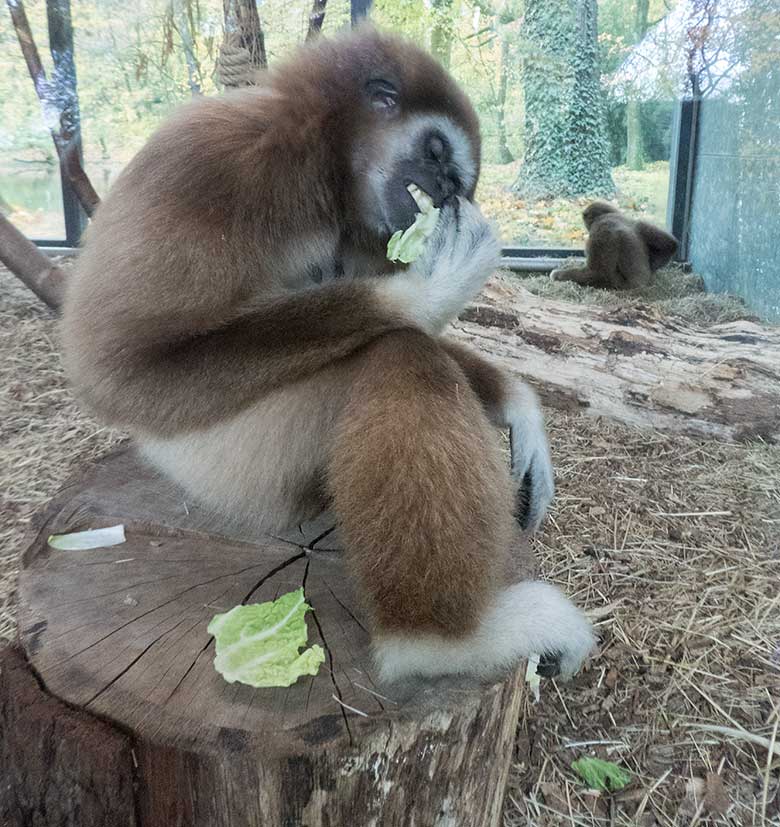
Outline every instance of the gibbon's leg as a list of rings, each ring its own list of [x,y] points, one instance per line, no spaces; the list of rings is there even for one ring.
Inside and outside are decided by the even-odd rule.
[[[539,527],[554,496],[554,476],[542,411],[535,393],[527,384],[506,374],[469,348],[450,340],[443,340],[440,345],[457,362],[483,406],[490,421],[496,426],[509,429],[511,458],[511,474],[517,489],[515,516],[524,530],[533,531]]]
[[[328,487],[345,544],[346,559],[372,618],[372,640],[382,679],[460,673],[492,677],[533,652],[552,655],[566,677],[574,673],[595,642],[588,621],[555,587],[535,580],[506,585],[511,543],[515,533],[512,486],[496,434],[464,372],[435,339],[411,330],[389,333],[363,349],[345,407],[334,431],[327,472]]]
[[[602,286],[600,283],[600,278],[598,274],[593,272],[587,267],[579,268],[561,268],[553,270],[550,274],[550,278],[555,281],[570,281],[585,286]]]
[[[617,271],[624,284],[620,285],[626,289],[635,289],[647,286],[651,283],[653,278],[647,251],[642,240],[636,237],[623,237],[621,241],[620,253],[617,266]]]

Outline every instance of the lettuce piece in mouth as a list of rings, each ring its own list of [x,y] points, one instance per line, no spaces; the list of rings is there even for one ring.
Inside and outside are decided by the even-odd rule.
[[[285,687],[293,685],[301,675],[316,675],[325,658],[324,650],[318,644],[299,652],[307,643],[307,630],[304,615],[311,608],[305,601],[302,587],[270,602],[237,606],[225,613],[215,615],[208,626],[208,633],[214,636],[216,645],[215,668],[229,683],[239,682],[255,687]]]
[[[399,261],[403,263],[411,263],[421,255],[425,243],[433,232],[438,221],[440,210],[434,206],[431,197],[411,183],[407,188],[414,199],[420,211],[416,216],[413,224],[405,230],[398,230],[391,237],[387,246],[387,258],[391,261]]]
[[[124,525],[120,524],[112,527],[61,534],[50,535],[47,541],[49,546],[58,550],[73,551],[94,549],[115,546],[126,542]]]

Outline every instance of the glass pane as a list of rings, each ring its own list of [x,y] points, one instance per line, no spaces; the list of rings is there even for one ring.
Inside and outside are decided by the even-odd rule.
[[[671,128],[675,94],[668,88],[645,95],[627,84],[618,87],[613,78],[651,25],[668,12],[669,0],[513,0],[491,5],[474,0],[432,0],[425,2],[377,0],[372,16],[382,24],[409,35],[428,46],[452,72],[471,97],[480,117],[483,135],[483,170],[478,196],[484,210],[499,223],[506,245],[542,247],[582,247],[585,235],[580,212],[594,197],[608,198],[629,214],[666,224]]]
[[[63,240],[65,233],[58,162],[53,142],[46,124],[13,27],[5,7],[0,15],[0,211],[30,238]],[[34,31],[46,70],[51,72],[51,61],[48,57],[46,10],[44,0],[34,0],[26,5],[28,18]]]
[[[132,158],[163,118],[179,103],[198,93],[211,94],[218,92],[215,64],[223,41],[223,0],[144,0],[131,4],[114,0],[71,0],[74,26],[85,167],[99,193],[103,195],[120,170]],[[312,0],[267,0],[258,4],[268,62],[272,65],[305,39],[312,7]],[[349,0],[328,3],[322,30],[331,32],[349,22]]]

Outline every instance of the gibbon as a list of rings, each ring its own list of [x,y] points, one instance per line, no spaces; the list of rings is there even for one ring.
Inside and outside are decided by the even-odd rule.
[[[104,421],[128,430],[149,460],[207,507],[260,531],[278,531],[332,508],[344,538],[346,560],[370,619],[374,652],[383,679],[462,673],[493,676],[532,652],[544,653],[567,677],[577,670],[595,640],[588,621],[555,587],[538,581],[511,582],[512,547],[519,531],[513,514],[518,488],[528,504],[520,519],[528,530],[539,524],[553,494],[553,475],[540,407],[531,389],[440,334],[480,289],[499,260],[499,243],[473,200],[481,161],[478,119],[466,96],[436,62],[413,45],[364,26],[349,34],[308,44],[255,87],[191,102],[163,124],[118,178],[91,224],[63,310],[65,367],[82,401]],[[389,235],[412,224],[417,210],[407,185],[418,185],[442,211],[422,256],[409,266],[392,265],[385,256]],[[506,467],[496,426],[512,430],[511,469]]]
[[[671,234],[647,222],[629,219],[608,202],[597,201],[590,204],[583,212],[583,219],[589,235],[586,245],[587,263],[585,267],[556,269],[550,274],[552,279],[558,281],[569,281],[593,287],[619,290],[632,289],[648,286],[652,280],[652,273],[669,262],[677,251],[678,242]]]

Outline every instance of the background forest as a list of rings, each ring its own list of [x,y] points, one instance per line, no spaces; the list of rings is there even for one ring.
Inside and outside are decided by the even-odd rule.
[[[581,247],[584,233],[579,215],[589,196],[610,197],[626,210],[665,223],[670,147],[674,101],[684,89],[677,63],[690,61],[696,47],[691,20],[711,38],[716,0],[376,0],[371,15],[376,22],[426,45],[454,74],[470,94],[480,114],[484,138],[484,168],[479,197],[484,209],[499,222],[507,244]],[[215,63],[224,34],[221,0],[139,0],[131,5],[116,0],[71,0],[85,167],[101,195],[171,107],[192,95],[218,92]],[[56,155],[8,15],[0,15],[0,209],[32,237],[62,238],[63,226]],[[323,31],[332,32],[349,24],[350,10],[347,0],[261,0],[258,4],[268,63],[273,64],[305,39],[312,10],[325,7]],[[49,59],[45,0],[27,0],[26,11],[44,60]],[[731,0],[728,19],[745,14]]]

